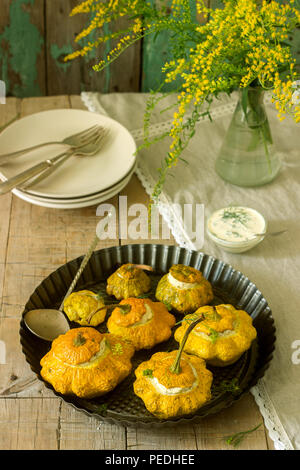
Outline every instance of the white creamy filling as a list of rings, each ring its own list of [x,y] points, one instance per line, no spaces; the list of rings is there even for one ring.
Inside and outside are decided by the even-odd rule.
[[[150,306],[146,303],[145,304],[145,308],[146,312],[145,313],[142,317],[140,321],[137,322],[130,326],[130,327],[134,327],[142,325],[144,325],[150,321],[152,320],[153,316],[153,312]]]
[[[157,392],[162,395],[173,396],[187,393],[193,390],[198,384],[198,376],[196,370],[193,366],[193,365],[189,363],[189,365],[191,368],[193,372],[195,379],[191,387],[177,387],[167,388],[159,382],[157,378],[153,377],[154,378],[148,378],[148,379]]]
[[[235,334],[235,331],[233,330],[226,330],[223,332],[218,332],[218,337],[227,337],[231,336]],[[197,336],[201,337],[205,339],[210,339],[209,335],[203,332],[197,331],[194,330],[193,333],[194,334]]]
[[[101,341],[99,351],[91,357],[89,361],[75,365],[64,362],[54,354],[54,356],[58,361],[63,362],[63,364],[69,366],[67,367],[80,368],[84,368],[92,366],[94,362],[95,362],[102,356],[104,356],[109,349],[106,342],[105,338]]]
[[[233,330],[229,329],[222,332],[218,332],[218,337],[222,338],[223,337],[228,337],[232,336],[236,334],[237,321],[234,321],[233,328]],[[210,336],[206,334],[207,333],[200,331],[195,330],[197,329],[193,329],[192,332],[192,334],[203,338],[207,340],[210,340]],[[228,306],[224,305],[224,307],[229,308]]]
[[[173,277],[171,273],[168,273],[168,282],[174,287],[181,290],[194,288],[198,286],[200,284],[196,283],[187,283],[179,281]]]

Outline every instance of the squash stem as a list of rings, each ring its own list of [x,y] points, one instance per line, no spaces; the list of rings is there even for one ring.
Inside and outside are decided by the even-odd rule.
[[[179,374],[181,372],[180,363],[181,356],[186,342],[188,337],[190,333],[196,325],[204,320],[205,320],[205,316],[202,314],[198,319],[189,325],[181,342],[175,359],[174,362],[170,368],[171,372],[175,374]]]

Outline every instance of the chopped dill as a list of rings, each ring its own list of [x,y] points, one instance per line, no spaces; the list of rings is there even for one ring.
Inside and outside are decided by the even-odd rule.
[[[238,378],[234,378],[231,380],[223,380],[217,388],[216,386],[216,390],[220,393],[225,392],[230,392],[235,395],[235,394],[239,394],[241,391],[240,386],[239,388]]]
[[[238,447],[238,446],[243,440],[247,435],[257,430],[262,424],[261,422],[260,424],[255,427],[252,429],[244,431],[239,432],[232,435],[231,436],[227,436],[224,438],[225,440],[228,445],[232,445],[234,447]]]
[[[115,355],[119,355],[123,354],[123,348],[121,343],[116,343],[112,348],[112,354]]]
[[[239,224],[246,225],[246,224],[249,220],[249,216],[245,210],[232,207],[233,208],[225,209],[223,212],[222,216],[222,220],[226,221],[227,220],[231,220],[234,226],[235,225],[239,223]]]
[[[145,369],[143,372],[143,376],[150,377],[148,378],[153,378],[153,370],[149,369]]]

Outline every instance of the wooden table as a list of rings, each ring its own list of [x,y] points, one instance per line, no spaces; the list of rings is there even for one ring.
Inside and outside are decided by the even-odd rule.
[[[77,411],[52,394],[41,382],[31,382],[35,377],[25,360],[19,341],[19,327],[20,315],[27,300],[38,284],[49,274],[61,265],[85,253],[94,235],[97,223],[96,206],[78,210],[58,210],[39,207],[25,202],[9,193],[1,197],[0,210],[0,296],[1,300],[0,321],[0,341],[6,345],[6,364],[0,363],[0,449],[16,450],[75,449],[158,450],[232,449],[225,441],[224,437],[240,431],[251,429],[263,421],[260,413],[250,392],[230,408],[214,416],[205,419],[198,425],[171,429],[149,430],[119,427],[102,423]],[[19,99],[9,98],[6,105],[0,105],[0,126],[5,125],[19,113],[21,117],[44,110],[59,108],[84,108],[79,96],[56,96],[52,97]],[[273,450],[273,443],[269,438],[263,424],[245,439],[238,449]],[[135,203],[148,204],[148,197],[135,175],[120,195],[128,195],[128,205]],[[99,243],[99,248],[137,242],[119,238]],[[118,195],[108,202],[114,204],[118,212]],[[176,244],[173,240],[154,240],[159,243]],[[119,214],[118,221],[122,221],[124,214]]]

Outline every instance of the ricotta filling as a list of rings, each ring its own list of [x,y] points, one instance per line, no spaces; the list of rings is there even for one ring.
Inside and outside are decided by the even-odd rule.
[[[174,287],[178,289],[185,290],[197,287],[198,285],[199,287],[199,283],[188,283],[180,281],[179,281],[173,277],[171,273],[168,273],[168,282]]]
[[[216,332],[218,333],[218,337],[229,337],[235,334],[235,330],[225,330],[222,332]],[[206,339],[210,340],[210,336],[203,332],[197,331],[193,331],[193,335],[194,333],[195,335],[203,338]]]
[[[142,325],[144,325],[152,320],[154,313],[153,315],[153,311],[150,306],[146,303],[145,304],[145,308],[146,312],[145,313],[140,320],[132,325],[130,325],[130,327],[134,327]]]
[[[233,325],[233,330],[229,329],[225,330],[222,332],[217,332],[218,334],[218,338],[224,338],[232,336],[236,334],[236,330],[238,323],[236,320]],[[195,336],[201,337],[207,340],[210,340],[210,336],[207,334],[201,331],[197,331],[195,328],[193,331],[192,329],[192,334],[197,335]]]
[[[198,375],[196,370],[193,365],[189,363],[189,365],[191,368],[194,375],[195,379],[193,383],[190,387],[174,387],[168,388],[161,384],[156,377],[148,378],[148,379],[151,384],[160,395],[173,396],[174,396],[191,392],[192,390],[198,386]]]

